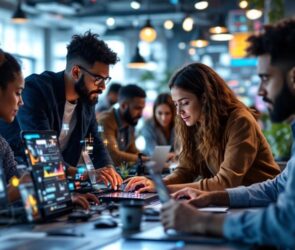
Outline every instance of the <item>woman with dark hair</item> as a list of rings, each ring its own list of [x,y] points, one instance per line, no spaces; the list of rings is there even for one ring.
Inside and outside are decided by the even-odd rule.
[[[20,106],[23,105],[21,94],[24,87],[24,80],[22,75],[20,66],[16,59],[8,53],[3,52],[0,48],[0,118],[9,123],[13,122]],[[9,145],[5,139],[0,135],[0,155],[2,156],[4,172],[6,177],[7,182],[14,176],[19,177],[15,162],[13,153]]]
[[[161,93],[163,94],[159,94],[155,100],[153,108],[153,117],[146,121],[141,131],[141,135],[144,137],[146,145],[145,148],[144,153],[149,156],[153,154],[154,149],[156,145],[169,145],[173,146],[174,142],[174,125],[175,111],[175,107],[170,94],[166,93]]]
[[[280,171],[273,158],[270,148],[259,127],[252,112],[244,104],[240,102],[224,81],[216,72],[206,65],[198,63],[194,63],[182,68],[173,75],[169,84],[173,101],[177,111],[176,126],[176,141],[180,146],[179,165],[173,173],[163,179],[172,192],[185,187],[190,187],[208,191],[215,190],[221,190],[242,185],[248,185],[275,177]],[[140,184],[146,185],[138,191],[149,191],[154,190],[153,183],[144,177],[139,177],[131,180],[126,187],[128,191]]]

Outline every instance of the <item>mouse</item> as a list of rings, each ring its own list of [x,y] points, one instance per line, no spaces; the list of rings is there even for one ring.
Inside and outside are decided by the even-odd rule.
[[[118,224],[114,219],[110,218],[99,218],[99,219],[95,221],[94,227],[99,229],[104,228],[114,228],[118,226]]]

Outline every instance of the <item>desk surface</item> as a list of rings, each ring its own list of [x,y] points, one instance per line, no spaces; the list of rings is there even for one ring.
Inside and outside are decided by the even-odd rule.
[[[171,242],[167,242],[139,240],[127,240],[123,238],[120,222],[118,228],[108,229],[95,229],[94,226],[95,220],[100,216],[96,215],[90,221],[82,223],[70,223],[64,220],[58,222],[39,225],[23,225],[0,227],[0,249],[2,250],[19,249],[24,250],[28,249],[33,250],[42,248],[42,250],[52,249],[57,250],[77,249],[86,250],[95,249],[112,250],[116,249],[127,250],[133,250],[131,249],[142,250],[150,249],[157,250],[168,250],[177,249],[181,250],[200,249],[218,249],[222,250],[245,249],[254,249],[246,245],[234,245],[229,243],[225,243],[220,245],[212,244],[186,244],[182,241]],[[55,229],[74,229],[78,235],[83,234],[83,236],[48,236],[46,232]],[[153,222],[143,221],[141,227],[141,231],[152,229],[160,225],[159,221]]]

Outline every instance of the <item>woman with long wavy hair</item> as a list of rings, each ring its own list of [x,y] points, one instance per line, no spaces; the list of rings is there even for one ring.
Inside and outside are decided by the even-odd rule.
[[[272,156],[271,150],[251,110],[238,100],[233,92],[216,72],[206,65],[199,63],[193,63],[182,68],[173,75],[169,84],[173,101],[177,109],[176,128],[176,141],[180,146],[179,165],[173,173],[165,177],[164,181],[172,192],[185,187],[191,187],[203,190],[221,190],[242,185],[248,185],[275,177],[280,171]],[[153,183],[144,177],[138,177],[130,180],[125,189],[131,190],[140,184],[145,185],[138,191],[154,191]]]

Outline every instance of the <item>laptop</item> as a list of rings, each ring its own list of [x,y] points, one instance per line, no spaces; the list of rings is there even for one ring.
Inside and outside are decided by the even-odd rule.
[[[141,200],[145,202],[146,203],[148,203],[157,199],[158,195],[154,193],[141,193],[139,194],[134,192],[114,191],[106,191],[101,194],[98,194],[97,197],[103,202],[118,202],[126,200]],[[170,150],[171,146],[156,146],[153,154],[150,161],[146,163],[146,164],[149,169],[149,165],[151,165],[156,169],[161,172],[167,159],[168,154]]]
[[[159,226],[150,230],[129,236],[128,235],[128,239],[139,240],[144,240],[167,241],[183,241],[191,243],[208,244],[206,243],[213,244],[218,244],[226,242],[226,240],[222,238],[218,237],[211,237],[198,235],[194,234],[184,233],[171,229],[165,232],[163,226]],[[171,198],[168,190],[165,184],[162,179],[161,174],[159,174],[158,170],[151,167],[149,170],[150,175],[155,184],[155,187],[159,197],[159,199],[162,204],[168,202]]]
[[[59,148],[57,134],[53,131],[22,131],[21,136],[25,146],[25,151],[29,167],[32,177],[34,190],[36,194],[37,205],[39,210],[42,221],[47,221],[67,213],[71,212],[73,205],[72,207],[71,197],[66,176],[64,163]],[[31,184],[25,184],[23,193],[27,190],[28,199],[32,201],[33,192]],[[32,217],[27,217],[33,220],[39,218],[32,214]],[[26,202],[26,192],[23,199]]]
[[[152,179],[155,184],[155,187],[158,194],[159,198],[161,204],[159,204],[155,204],[157,209],[160,210],[161,205],[162,204],[168,202],[171,198],[170,194],[167,187],[162,179],[161,173],[160,175],[157,169],[156,171],[153,167],[151,167],[148,169]],[[209,206],[210,207],[206,207],[198,208],[199,211],[205,212],[220,213],[224,213],[228,211],[229,207]]]

